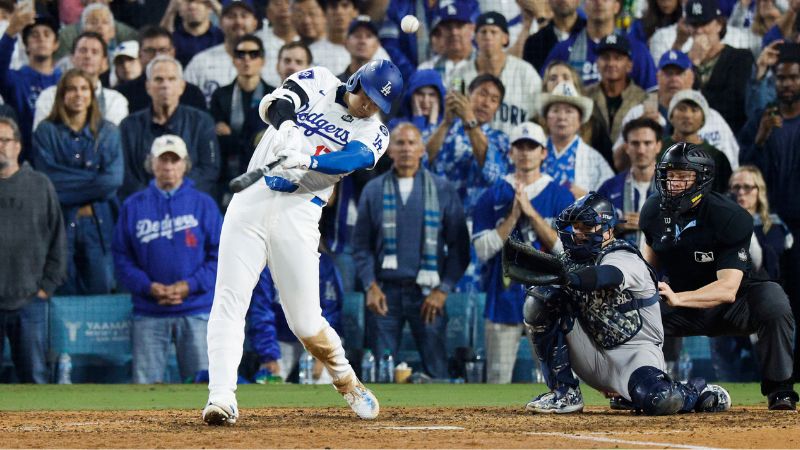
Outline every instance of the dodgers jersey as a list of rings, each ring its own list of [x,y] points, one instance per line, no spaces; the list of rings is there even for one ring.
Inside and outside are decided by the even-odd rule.
[[[286,81],[292,81],[302,88],[308,98],[308,102],[297,106],[295,122],[300,129],[301,144],[297,147],[301,153],[313,156],[339,151],[351,141],[360,141],[374,154],[373,168],[389,144],[389,129],[376,117],[358,118],[350,114],[344,101],[345,85],[328,69],[320,66],[292,74]],[[292,192],[309,192],[326,201],[330,196],[334,185],[347,174],[331,175],[311,170],[295,169],[285,169],[277,167],[267,175],[286,179],[298,188],[286,190]],[[276,159],[275,153],[281,144],[275,137],[277,129],[271,125],[266,131],[256,148],[248,166],[248,171],[267,165]]]

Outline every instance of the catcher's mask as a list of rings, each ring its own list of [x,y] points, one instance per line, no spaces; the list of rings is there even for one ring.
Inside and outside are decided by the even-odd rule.
[[[715,171],[715,163],[712,157],[698,145],[683,142],[679,142],[667,148],[656,168],[657,188],[661,197],[661,209],[670,213],[679,215],[685,213],[698,204],[711,190]],[[688,186],[680,184],[688,182],[677,179],[675,172],[670,176],[670,171],[691,171],[695,173],[695,180]]]
[[[619,223],[613,206],[607,198],[595,192],[591,192],[580,198],[561,212],[556,221],[557,230],[561,241],[568,256],[575,262],[584,262],[598,255],[602,248],[605,233]],[[576,230],[576,224],[582,229]]]

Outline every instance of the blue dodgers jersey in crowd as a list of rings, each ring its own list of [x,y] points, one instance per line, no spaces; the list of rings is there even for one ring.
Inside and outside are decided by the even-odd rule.
[[[279,359],[281,355],[278,341],[285,342],[296,342],[296,338],[290,329],[279,301],[278,294],[268,267],[265,267],[255,288],[247,315],[247,335],[253,348],[259,356],[262,363]],[[341,278],[331,256],[326,253],[320,253],[319,274],[320,304],[324,317],[337,333],[341,336],[341,316],[344,294]]]
[[[551,51],[542,67],[541,73],[543,77],[545,68],[553,61],[557,60],[569,62],[582,78],[584,85],[588,86],[599,81],[600,77],[596,63],[597,55],[595,51],[598,44],[586,35],[586,58],[580,65],[577,61],[570,61],[573,45],[578,35],[574,35],[557,44]],[[656,87],[657,83],[656,76],[657,71],[652,57],[648,48],[637,40],[630,40],[633,68],[630,75],[634,82],[644,90],[650,90]]]
[[[465,216],[471,216],[473,207],[486,189],[506,175],[510,169],[510,162],[508,157],[509,139],[507,135],[501,131],[491,128],[488,123],[480,127],[489,140],[483,167],[479,166],[474,156],[472,145],[460,119],[456,119],[447,133],[443,144],[435,159],[429,162],[432,171],[446,179],[455,187],[463,206]]]
[[[518,283],[510,283],[507,288],[503,276],[501,252],[499,252],[483,265],[482,273],[486,295],[485,317],[495,323],[518,324],[523,322],[523,308],[525,297],[525,287]],[[511,210],[515,196],[515,190],[509,180],[513,180],[513,174],[497,182],[480,197],[473,214],[473,241],[483,233],[490,232],[503,222]],[[532,206],[545,220],[552,223],[561,211],[573,202],[574,198],[568,189],[560,186],[551,180],[531,201]],[[520,219],[512,233],[537,249],[541,249],[541,244],[536,237],[527,222]]]
[[[134,194],[125,201],[116,227],[112,249],[114,256],[117,280],[131,292],[135,314],[150,316],[183,316],[210,312],[214,291],[222,217],[216,204],[210,196],[195,189],[193,181],[185,178],[182,184],[169,198],[151,182],[147,188]],[[181,280],[187,280],[190,294],[180,305],[160,306],[150,294],[150,283],[155,282],[169,285]]]

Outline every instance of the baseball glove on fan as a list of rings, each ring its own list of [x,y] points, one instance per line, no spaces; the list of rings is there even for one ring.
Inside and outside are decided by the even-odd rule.
[[[567,285],[566,270],[562,262],[556,256],[537,250],[531,246],[509,237],[502,250],[502,261],[504,276],[526,285],[542,286],[549,285]]]

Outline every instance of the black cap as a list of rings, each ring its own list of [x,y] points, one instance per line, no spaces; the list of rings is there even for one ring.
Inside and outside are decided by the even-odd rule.
[[[618,34],[611,34],[601,39],[601,40],[596,48],[595,53],[598,55],[608,51],[615,51],[626,55],[630,58],[632,54],[630,42],[624,35]]]
[[[224,6],[221,12],[221,16],[225,16],[231,11],[235,8],[240,8],[245,10],[252,14],[253,16],[257,16],[256,12],[254,8],[251,4],[246,1],[242,0],[234,0]]]
[[[52,29],[54,34],[58,35],[59,29],[59,22],[51,16],[47,15],[40,15],[42,14],[36,16],[34,23],[23,28],[22,33],[23,43],[26,42],[29,35],[32,31],[34,27],[42,25],[46,26]]]
[[[356,29],[360,27],[364,27],[368,29],[377,37],[379,33],[377,25],[373,22],[372,22],[370,17],[366,15],[360,15],[351,22],[349,26],[347,35],[350,36]]]
[[[506,18],[501,14],[495,11],[491,11],[482,14],[478,16],[476,23],[475,31],[477,32],[482,26],[487,25],[494,25],[500,27],[504,33],[509,34],[508,25]]]
[[[787,42],[780,45],[778,47],[779,50],[778,63],[800,63],[800,44]]]
[[[690,0],[686,3],[684,11],[685,11],[686,22],[690,25],[696,26],[703,25],[723,15],[722,14],[717,0]]]

